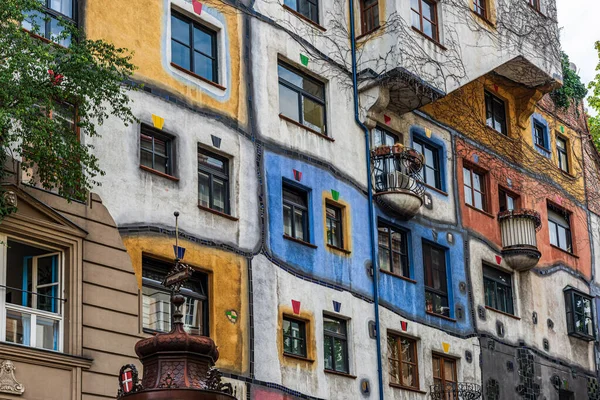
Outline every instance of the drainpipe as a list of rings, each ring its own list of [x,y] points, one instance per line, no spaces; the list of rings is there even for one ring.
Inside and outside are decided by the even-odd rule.
[[[349,3],[352,68],[353,91],[355,120],[358,126],[363,129],[365,141],[365,153],[367,173],[367,178],[369,218],[369,224],[371,251],[371,255],[373,274],[373,283],[374,303],[376,334],[377,361],[378,371],[378,381],[379,399],[384,400],[381,341],[380,328],[379,303],[378,283],[379,273],[376,255],[375,228],[373,199],[370,148],[370,133],[368,128],[361,122],[359,114],[359,102],[357,77],[356,44],[354,6],[354,0],[350,0]]]

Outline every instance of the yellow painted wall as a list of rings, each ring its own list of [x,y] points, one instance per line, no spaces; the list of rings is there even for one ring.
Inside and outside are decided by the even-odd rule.
[[[565,126],[564,136],[568,138],[571,145],[571,175],[565,174],[558,167],[555,146],[556,132],[560,132],[561,123],[536,106],[543,93],[537,90],[527,88],[498,76],[490,75],[471,82],[438,101],[422,108],[425,113],[502,155],[514,163],[534,173],[544,175],[552,181],[558,184],[580,202],[584,201],[584,182],[581,163],[582,151],[581,142],[577,134]],[[507,107],[507,120],[508,135],[504,136],[486,125],[485,112],[484,89],[504,100]],[[552,149],[553,153],[551,159],[544,157],[533,147],[531,115],[535,112],[541,113],[549,124]],[[460,158],[467,155],[456,154]]]
[[[248,367],[249,340],[248,335],[248,305],[247,268],[246,259],[231,252],[210,248],[191,242],[181,240],[179,245],[186,248],[184,262],[191,266],[209,274],[209,316],[210,336],[216,342],[220,354],[217,366],[224,370],[239,373],[247,373]],[[142,254],[167,261],[173,260],[173,239],[162,235],[152,234],[143,235],[138,234],[123,237],[123,242],[132,260],[132,265],[141,289],[142,281]],[[235,310],[238,314],[238,318],[235,324],[229,321],[225,313],[229,310]]]
[[[245,81],[241,67],[242,51],[242,15],[217,0],[202,1],[204,7],[213,7],[225,17],[229,44],[230,68],[228,74],[230,78],[227,89],[229,95],[227,100],[221,101],[194,85],[184,83],[166,68],[163,61],[166,49],[163,36],[167,34],[166,16],[168,12],[164,0],[113,0],[95,1],[87,0],[85,11],[85,26],[88,39],[103,39],[113,43],[118,47],[127,48],[134,53],[133,62],[138,68],[135,78],[184,98],[192,104],[210,108],[245,124],[247,120]],[[170,62],[170,53],[165,58]],[[220,63],[219,68],[223,67]]]

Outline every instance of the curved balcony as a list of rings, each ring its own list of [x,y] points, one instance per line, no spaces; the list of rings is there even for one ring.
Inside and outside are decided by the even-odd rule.
[[[397,144],[393,146],[379,146],[371,151],[372,176],[375,196],[379,203],[404,218],[411,218],[416,215],[423,204],[423,198],[424,188],[420,180],[420,172],[423,166],[423,157],[415,150]]]
[[[539,261],[541,254],[537,247],[537,243],[536,232],[541,228],[541,219],[539,214],[536,210],[522,209],[505,211],[498,214],[498,220],[500,224],[503,248],[502,253],[505,260],[513,269],[520,272],[527,271],[536,266]]]
[[[480,398],[483,390],[479,384],[471,383],[454,383],[446,382],[448,383],[431,385],[430,390],[431,398],[434,400],[475,400]]]

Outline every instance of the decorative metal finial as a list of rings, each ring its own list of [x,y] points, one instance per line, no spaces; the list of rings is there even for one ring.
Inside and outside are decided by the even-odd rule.
[[[179,238],[178,223],[179,211],[174,211],[176,231],[175,229],[175,243],[174,247],[175,259],[175,263],[173,267],[165,277],[162,283],[162,285],[170,289],[174,295],[179,292],[184,282],[191,278],[193,269],[181,262],[185,253],[185,249],[180,247],[178,239]]]

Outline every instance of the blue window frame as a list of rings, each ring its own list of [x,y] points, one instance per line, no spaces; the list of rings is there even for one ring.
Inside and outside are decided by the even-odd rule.
[[[541,114],[536,113],[532,115],[532,124],[531,122],[533,148],[535,148],[537,152],[548,158],[552,157],[551,156],[551,143],[548,123],[542,116]]]
[[[444,162],[447,158],[444,153],[445,149],[443,142],[438,139],[430,138],[426,137],[424,129],[419,127],[411,127],[412,141],[412,147],[424,157],[424,164],[420,173],[422,182],[428,186],[446,192],[445,171],[445,166]]]

